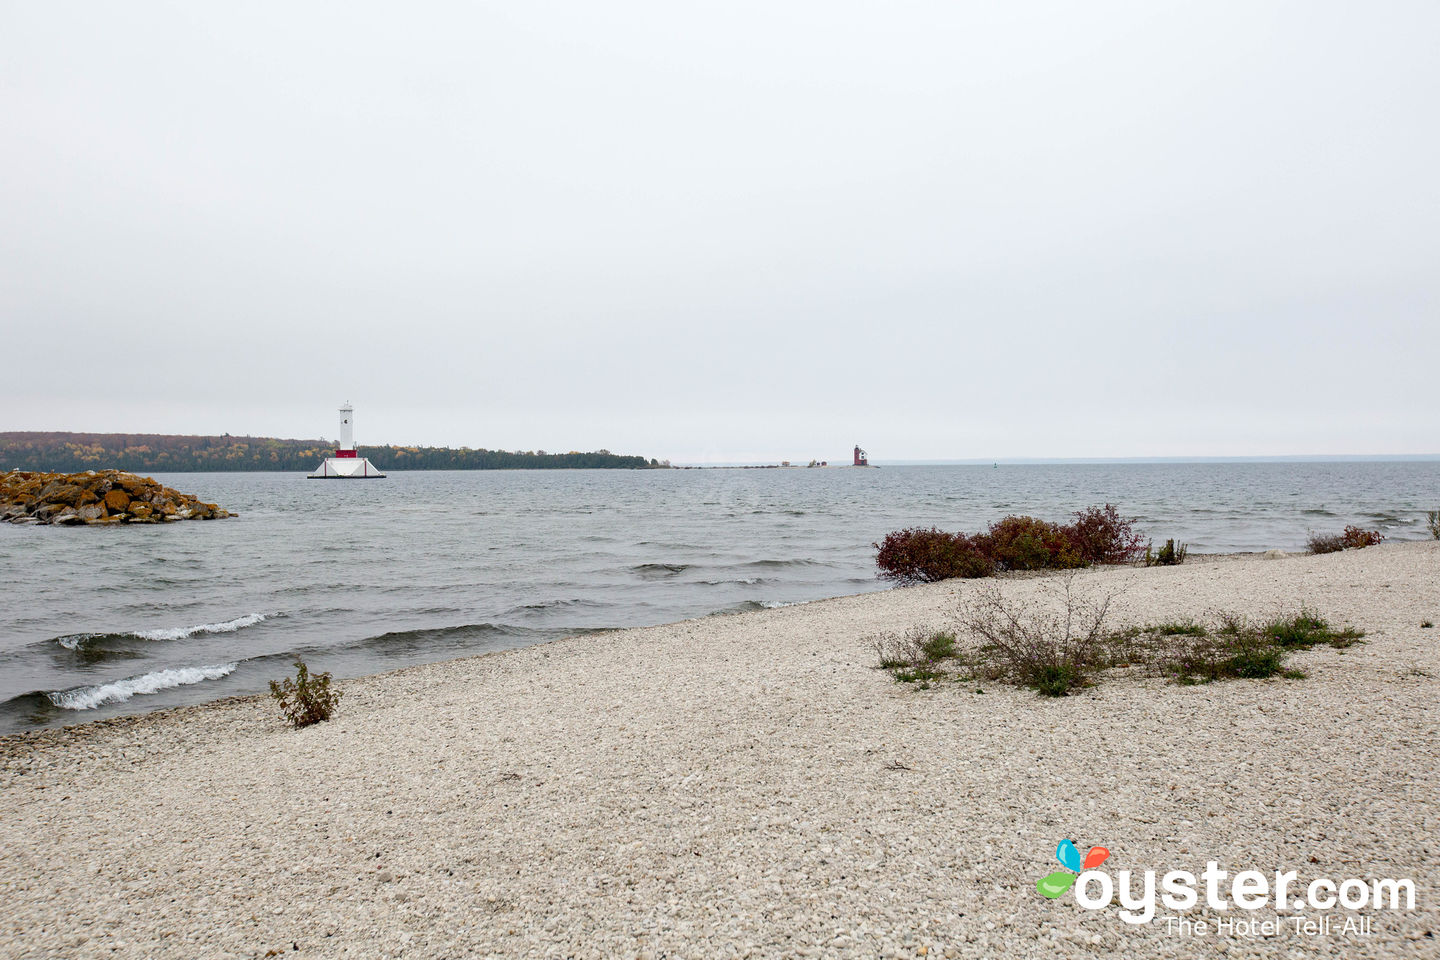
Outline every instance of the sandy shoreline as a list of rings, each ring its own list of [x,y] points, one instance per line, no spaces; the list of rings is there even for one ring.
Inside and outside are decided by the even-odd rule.
[[[1001,956],[1180,955],[1428,957],[1440,954],[1440,646],[1422,619],[1440,621],[1440,543],[1403,543],[1325,556],[1233,557],[1169,568],[1084,571],[1081,588],[1117,593],[1118,624],[1232,610],[1257,616],[1307,605],[1368,632],[1364,645],[1294,655],[1310,678],[1183,687],[1121,676],[1060,701],[1001,686],[948,685],[919,692],[876,670],[865,638],[881,630],[941,622],[970,583],[954,582],[586,637],[347,681],[338,719],[298,733],[281,726],[268,700],[245,698],[0,739],[0,957],[264,957],[271,949],[299,956]],[[1187,936],[1035,894],[1062,837],[1113,851],[1107,869],[1293,869],[1308,877],[1413,877],[1418,891],[1415,911],[1373,911],[1370,935]],[[1044,589],[1044,578],[1003,581],[1008,596]]]

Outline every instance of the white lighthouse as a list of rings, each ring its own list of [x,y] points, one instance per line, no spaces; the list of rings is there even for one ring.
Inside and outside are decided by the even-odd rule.
[[[368,458],[359,457],[353,441],[353,408],[348,401],[340,408],[340,447],[334,451],[334,455],[325,459],[319,467],[307,477],[313,479],[341,479],[384,478],[385,475],[369,462]]]

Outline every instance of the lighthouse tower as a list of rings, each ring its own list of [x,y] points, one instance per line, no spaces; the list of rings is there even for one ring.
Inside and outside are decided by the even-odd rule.
[[[341,422],[340,447],[336,452],[336,456],[354,458],[356,455],[353,440],[353,408],[348,401],[340,408]]]
[[[345,479],[384,478],[384,474],[377,469],[367,458],[359,457],[353,439],[353,406],[347,401],[340,409],[340,444],[332,457],[328,457],[308,477],[312,479]]]

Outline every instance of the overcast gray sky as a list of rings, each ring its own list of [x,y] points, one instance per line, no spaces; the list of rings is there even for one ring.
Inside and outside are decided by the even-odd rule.
[[[1440,3],[659,2],[375,3],[2,3],[0,21],[0,429],[335,436],[337,404],[355,402],[358,440],[556,450],[600,448],[682,460],[841,458],[858,441],[879,459],[1440,452],[1440,129]]]

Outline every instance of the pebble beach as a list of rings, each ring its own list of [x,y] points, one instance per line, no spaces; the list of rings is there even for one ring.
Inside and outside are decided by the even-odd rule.
[[[1052,699],[996,683],[898,684],[876,667],[870,636],[918,625],[945,626],[974,581],[955,581],[593,635],[346,681],[336,719],[296,732],[283,724],[269,698],[243,698],[0,738],[0,958],[520,957],[1375,957],[1440,957],[1440,629],[1420,626],[1440,619],[1440,542],[1413,542],[1324,555],[1194,557],[1180,567],[1091,569],[1075,576],[1075,589],[1113,596],[1115,626],[1231,612],[1260,617],[1306,607],[1367,633],[1363,644],[1293,654],[1307,677],[1182,686],[1118,669],[1075,696]],[[1310,876],[1414,879],[1415,909],[1338,910],[1330,933],[1176,932],[1036,893],[1062,838],[1110,849],[1109,869],[1288,869]],[[1053,577],[990,580],[1012,599],[1042,595]],[[1340,921],[1368,917],[1369,932],[1340,934]],[[1189,919],[1225,919],[1202,905]]]

